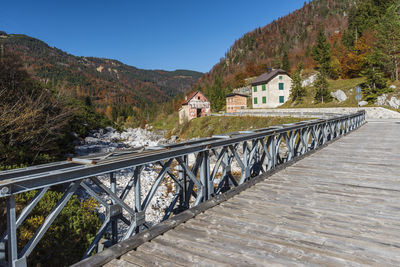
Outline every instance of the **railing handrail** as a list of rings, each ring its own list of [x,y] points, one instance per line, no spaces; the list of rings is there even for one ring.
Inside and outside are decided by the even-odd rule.
[[[195,141],[198,144],[191,144],[192,141],[164,145],[158,146],[159,150],[150,148],[145,153],[134,155],[134,158],[120,159],[117,161],[105,161],[92,165],[85,165],[64,161],[13,170],[0,172],[0,197],[4,197],[14,193],[19,193],[42,188],[50,185],[51,186],[81,179],[86,177],[95,176],[143,164],[150,164],[155,162],[173,157],[182,156],[193,153],[200,152],[212,148],[224,146],[236,143],[242,141],[255,139],[264,136],[264,137],[285,132],[289,130],[294,130],[314,126],[318,124],[346,119],[353,118],[365,113],[365,111],[360,111],[353,114],[340,115],[327,119],[318,119],[274,126],[248,131],[245,133],[236,132],[218,135],[221,136],[227,136],[230,138],[212,137],[205,138]],[[62,168],[31,175],[23,175],[23,171],[37,170],[42,168],[63,166],[64,165],[73,165],[69,168]],[[14,174],[19,175],[10,179],[5,179],[2,177]],[[9,187],[18,186],[14,190]],[[99,155],[108,155],[106,153]]]

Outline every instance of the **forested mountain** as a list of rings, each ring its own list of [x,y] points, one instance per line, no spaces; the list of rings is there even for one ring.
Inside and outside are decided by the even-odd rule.
[[[66,95],[79,98],[89,96],[96,107],[104,112],[108,105],[113,106],[120,106],[127,105],[140,107],[144,105],[166,101],[180,93],[185,92],[201,77],[202,73],[188,70],[165,71],[161,70],[145,70],[126,65],[116,60],[101,58],[74,56],[54,47],[51,47],[39,40],[25,35],[0,32],[0,44],[4,47],[5,53],[18,54],[29,74],[36,79]]]
[[[259,74],[261,72],[265,72],[268,67],[282,67],[290,70],[296,67],[300,60],[307,68],[316,66],[311,57],[311,51],[312,47],[315,43],[317,34],[319,28],[323,28],[327,36],[342,35],[347,26],[349,13],[355,2],[354,0],[319,0],[307,3],[301,8],[284,17],[280,18],[265,26],[254,30],[245,34],[234,43],[221,59],[219,63],[214,66],[211,71],[202,78],[202,83],[211,82],[218,76],[222,76],[224,81],[235,87],[243,84],[245,78]]]
[[[245,79],[266,72],[268,68],[283,68],[293,75],[298,68],[308,71],[319,70],[323,69],[324,75],[332,79],[342,78],[367,77],[367,83],[363,86],[365,94],[370,95],[365,99],[372,102],[379,93],[383,92],[387,84],[384,79],[398,80],[398,75],[400,43],[400,15],[399,0],[314,0],[309,3],[305,2],[303,7],[261,28],[256,29],[245,34],[235,42],[215,66],[201,78],[195,89],[204,91],[214,104],[214,110],[221,108],[224,100],[224,94],[236,87],[244,86]],[[380,86],[382,90],[378,92],[376,88]]]

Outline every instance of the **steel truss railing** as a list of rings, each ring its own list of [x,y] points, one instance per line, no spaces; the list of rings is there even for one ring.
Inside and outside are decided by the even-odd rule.
[[[8,246],[8,266],[26,266],[26,260],[73,194],[83,190],[95,199],[106,208],[106,217],[95,238],[83,256],[88,257],[98,250],[100,241],[109,230],[112,244],[128,238],[149,226],[145,213],[160,186],[167,177],[174,181],[174,197],[165,212],[163,221],[174,214],[192,207],[272,169],[278,165],[293,159],[357,128],[365,123],[365,112],[361,111],[354,114],[337,116],[329,119],[319,119],[249,131],[230,133],[178,144],[173,144],[150,148],[123,151],[112,154],[77,158],[70,161],[42,165],[10,171],[0,172],[0,197],[7,199],[7,232],[0,238],[0,243]],[[23,222],[51,186],[64,184],[66,188],[65,193],[24,248],[18,252],[17,245],[17,229]],[[144,168],[149,165],[158,167],[158,175],[150,190],[142,198],[141,189],[141,174]],[[32,190],[38,190],[34,197],[17,217],[14,195]],[[117,179],[115,173],[126,168],[133,168],[133,175],[119,196],[116,192]],[[118,236],[118,222],[126,223],[127,229],[122,237]],[[124,201],[130,193],[134,193],[134,205],[130,206]],[[106,186],[97,176],[108,174],[110,186]],[[240,175],[234,174],[231,167],[235,162],[240,168]],[[190,155],[196,159],[190,167],[189,160]],[[103,192],[101,197],[97,192]]]

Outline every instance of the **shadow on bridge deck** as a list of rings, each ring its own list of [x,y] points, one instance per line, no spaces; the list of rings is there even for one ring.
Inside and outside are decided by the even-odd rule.
[[[400,125],[394,121],[372,122],[309,156],[278,172],[231,198],[164,233],[122,255],[116,254],[113,247],[103,252],[108,256],[110,261],[106,266],[151,266],[158,265],[167,266],[192,265],[203,266],[260,265],[264,266],[275,265],[326,265],[331,266],[352,265],[400,266]],[[127,240],[131,244],[141,244],[135,241],[140,235]],[[124,246],[123,242],[115,247]]]

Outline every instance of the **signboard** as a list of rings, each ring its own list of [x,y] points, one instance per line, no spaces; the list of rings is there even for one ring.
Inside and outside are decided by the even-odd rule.
[[[361,96],[361,92],[362,88],[359,86],[358,85],[355,89],[357,94],[356,95],[356,99],[358,102],[361,101],[362,97]]]

